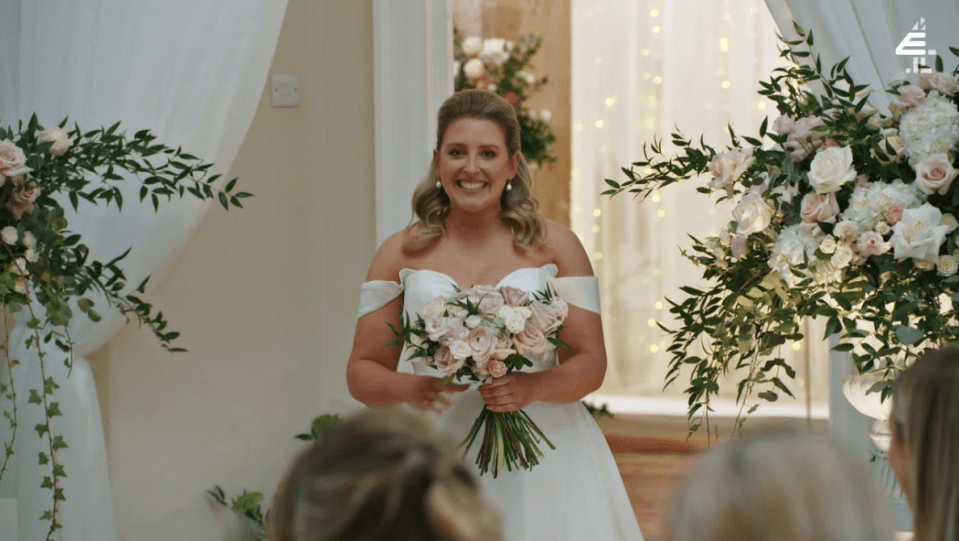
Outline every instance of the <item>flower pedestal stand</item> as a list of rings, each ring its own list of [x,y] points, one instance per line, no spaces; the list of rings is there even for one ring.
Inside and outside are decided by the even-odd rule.
[[[853,373],[846,378],[842,386],[843,395],[848,403],[860,413],[872,420],[868,435],[872,443],[869,447],[871,461],[885,494],[889,497],[895,512],[898,529],[904,531],[912,531],[912,518],[906,497],[891,468],[887,458],[891,437],[888,425],[891,405],[890,400],[882,401],[879,393],[867,393],[868,389],[880,378],[873,374],[862,375]]]

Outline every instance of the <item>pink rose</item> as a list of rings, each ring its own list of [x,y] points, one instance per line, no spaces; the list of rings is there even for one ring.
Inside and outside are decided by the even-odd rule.
[[[803,221],[808,223],[817,222],[834,222],[835,218],[838,214],[840,209],[834,191],[827,194],[812,193],[805,195],[801,203],[801,214]]]
[[[507,367],[505,363],[501,361],[497,360],[493,360],[488,363],[487,368],[488,373],[494,378],[498,378],[506,375],[507,371]]]
[[[884,241],[882,235],[875,231],[867,231],[860,236],[858,242],[858,255],[864,258],[875,255],[880,255],[884,254],[890,250],[891,244]]]
[[[440,339],[441,343],[448,345],[455,341],[465,341],[469,335],[469,330],[464,324],[456,323],[454,320],[449,323],[448,329],[444,335]]]
[[[20,220],[25,212],[27,214],[32,214],[34,209],[34,202],[39,195],[39,190],[35,185],[27,188],[12,189],[6,204],[6,207],[13,215],[15,219]]]
[[[509,286],[500,287],[500,292],[506,305],[514,307],[523,306],[529,303],[529,295],[521,289]]]
[[[894,204],[889,206],[886,210],[885,214],[885,218],[888,224],[893,225],[897,224],[902,218],[904,209],[905,208],[901,205]]]
[[[869,188],[872,184],[865,175],[858,175],[855,180],[855,187],[864,189]]]
[[[444,345],[437,350],[434,356],[434,362],[436,367],[447,375],[451,375],[464,366],[465,361],[454,357],[448,347]]]
[[[523,355],[533,357],[539,357],[552,350],[553,347],[539,328],[534,325],[527,325],[523,331],[515,335],[514,344],[518,352]]]
[[[923,103],[926,98],[926,92],[918,86],[912,85],[904,85],[898,88],[899,95],[898,98],[903,106],[914,106]]]
[[[826,137],[826,132],[821,130],[815,130],[815,128],[824,125],[823,119],[815,116],[803,117],[795,121],[789,134],[784,147],[791,153],[791,157],[794,162],[798,162],[809,156],[822,144],[822,140]]]
[[[484,364],[492,357],[497,345],[494,339],[484,327],[476,327],[468,334],[467,341],[472,352],[472,359],[478,364]]]
[[[945,96],[950,96],[959,90],[959,82],[952,75],[940,72],[929,72],[925,73],[921,73],[919,77],[918,83],[921,88],[927,90],[936,90],[941,94]]]
[[[557,315],[550,306],[537,302],[530,305],[531,313],[528,323],[539,329],[543,334],[548,336],[556,330],[561,322],[558,319]]]
[[[563,298],[555,297],[550,305],[556,315],[560,324],[562,324],[566,319],[568,315],[568,304]]]
[[[10,140],[2,140],[0,143],[0,177],[12,177],[28,173],[33,170],[26,166],[26,158],[24,152]]]
[[[926,157],[919,162],[916,167],[917,173],[917,178],[916,182],[920,190],[927,194],[937,193],[942,194],[946,193],[955,177],[957,172],[953,167],[951,162],[946,154],[933,154]]]

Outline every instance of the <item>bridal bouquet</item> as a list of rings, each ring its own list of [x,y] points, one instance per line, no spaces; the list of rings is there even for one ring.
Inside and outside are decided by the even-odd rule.
[[[735,202],[728,227],[716,236],[693,240],[692,253],[684,254],[702,268],[705,286],[681,288],[688,297],[670,306],[679,326],[668,330],[672,340],[667,386],[678,378],[681,367],[690,367],[689,416],[708,421],[709,405],[723,378],[731,369],[746,369],[747,375],[736,384],[741,406],[754,390],[763,400],[776,401],[779,392],[792,395],[782,379],[796,374],[778,352],[787,341],[803,339],[800,323],[809,315],[825,318],[827,335],[839,334],[838,351],[850,351],[859,373],[878,376],[872,391],[887,396],[898,371],[921,353],[924,346],[959,342],[959,278],[957,274],[959,183],[955,183],[959,138],[959,85],[955,73],[943,73],[942,60],[912,81],[899,80],[886,90],[892,101],[887,115],[870,104],[870,89],[851,80],[843,60],[826,73],[810,50],[814,36],[797,27],[798,41],[783,40],[782,55],[791,65],[776,70],[758,93],[776,102],[779,115],[770,126],[764,119],[756,137],[738,137],[730,127],[731,146],[718,150],[675,133],[670,138],[680,154],[666,158],[661,140],[646,149],[644,158],[625,170],[628,182],[607,181],[610,195],[625,191],[644,196],[665,186],[707,173],[710,178],[697,191]]]
[[[474,286],[448,297],[438,297],[412,320],[404,314],[402,330],[392,329],[405,345],[410,352],[409,360],[430,366],[445,374],[444,384],[456,380],[485,383],[533,364],[529,356],[539,358],[567,345],[557,338],[568,312],[568,305],[549,288],[545,292],[529,294],[517,288],[509,287]],[[531,469],[543,455],[538,445],[541,440],[554,449],[553,445],[527,414],[521,410],[503,413],[490,412],[485,405],[464,441],[466,453],[482,431],[482,438],[476,462],[482,475],[491,469],[494,479],[504,466],[511,471],[515,468]]]
[[[472,88],[485,89],[495,92],[503,97],[515,108],[520,126],[522,153],[530,166],[539,166],[556,162],[558,158],[550,148],[556,138],[551,125],[552,112],[545,108],[538,112],[525,105],[528,97],[548,82],[547,76],[536,77],[528,64],[542,45],[542,36],[523,35],[518,44],[501,38],[483,39],[477,36],[463,38],[454,28],[454,87],[456,91]]]

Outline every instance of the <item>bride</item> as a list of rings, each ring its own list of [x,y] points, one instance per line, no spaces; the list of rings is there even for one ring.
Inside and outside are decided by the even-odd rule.
[[[520,151],[520,131],[513,107],[491,91],[464,90],[451,96],[439,110],[437,142],[428,176],[415,190],[412,204],[417,219],[410,227],[386,240],[375,255],[361,292],[360,311],[347,376],[350,393],[368,406],[407,404],[430,413],[440,429],[462,440],[485,404],[494,413],[524,409],[555,445],[532,470],[518,470],[480,478],[486,496],[500,508],[508,541],[601,539],[607,541],[643,539],[618,471],[601,431],[579,400],[600,386],[607,366],[600,314],[597,283],[582,245],[569,229],[541,218],[531,194],[531,176]],[[474,285],[512,286],[529,292],[545,290],[548,284],[569,303],[569,313],[559,338],[571,346],[535,361],[532,368],[509,374],[479,388],[457,384],[442,385],[440,372],[423,364],[406,362],[400,346],[386,346],[395,339],[388,323],[399,329],[401,310],[415,316],[433,299]]]

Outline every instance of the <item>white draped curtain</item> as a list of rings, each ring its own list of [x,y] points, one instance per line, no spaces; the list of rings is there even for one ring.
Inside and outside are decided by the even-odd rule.
[[[161,2],[132,2],[128,0],[0,0],[0,124],[13,125],[35,112],[44,126],[55,125],[67,115],[86,130],[120,121],[127,130],[151,129],[161,141],[215,163],[213,173],[226,174],[238,151],[253,118],[264,85],[288,0],[165,0]],[[117,539],[100,410],[87,355],[107,342],[126,321],[118,312],[107,312],[101,301],[102,322],[94,323],[79,314],[68,328],[75,343],[74,369],[69,374],[60,355],[48,350],[47,373],[61,385],[54,396],[64,414],[52,426],[71,446],[59,453],[68,477],[62,482],[67,500],[61,507],[63,529],[57,534],[61,540],[108,541]],[[92,256],[105,261],[133,248],[123,264],[130,285],[151,274],[154,286],[198,225],[210,203],[190,199],[164,204],[156,214],[151,205],[138,205],[137,184],[132,180],[124,191],[124,210],[81,203],[78,213],[68,209],[69,229],[82,234]],[[43,419],[40,407],[27,403],[28,389],[41,386],[36,350],[21,347],[27,330],[18,324],[11,333],[11,356],[23,362],[13,375],[18,391],[19,424],[12,469],[0,488],[0,498],[17,498],[19,539],[32,541],[45,538],[48,525],[37,518],[52,505],[51,491],[39,488],[46,471],[36,462],[43,445],[32,427]],[[150,457],[144,457],[144,467],[149,467]],[[8,430],[0,433],[9,442]]]
[[[665,351],[670,342],[655,322],[674,327],[666,297],[678,301],[685,296],[678,287],[702,285],[701,271],[682,256],[679,249],[691,246],[689,234],[701,239],[729,225],[731,208],[694,191],[709,179],[690,180],[655,193],[642,203],[623,193],[612,198],[598,195],[607,188],[604,179],[625,180],[620,168],[643,158],[643,145],[662,137],[667,155],[677,151],[668,142],[676,127],[697,143],[702,133],[707,144],[721,150],[731,143],[726,128],[730,123],[738,135],[756,135],[762,118],[779,116],[773,103],[756,94],[759,80],[767,80],[773,69],[783,64],[778,54],[775,24],[762,0],[726,0],[711,2],[669,2],[662,0],[573,0],[572,65],[573,168],[572,173],[572,228],[582,239],[601,283],[606,334],[610,365],[601,394],[664,399],[685,412],[684,390],[688,386],[682,378],[664,391],[663,386],[671,355]],[[793,388],[797,413],[804,411],[809,403],[825,408],[825,346],[821,343],[822,331],[811,329],[813,340],[788,346],[782,353],[800,371]],[[724,386],[723,397],[735,397],[735,385]]]

